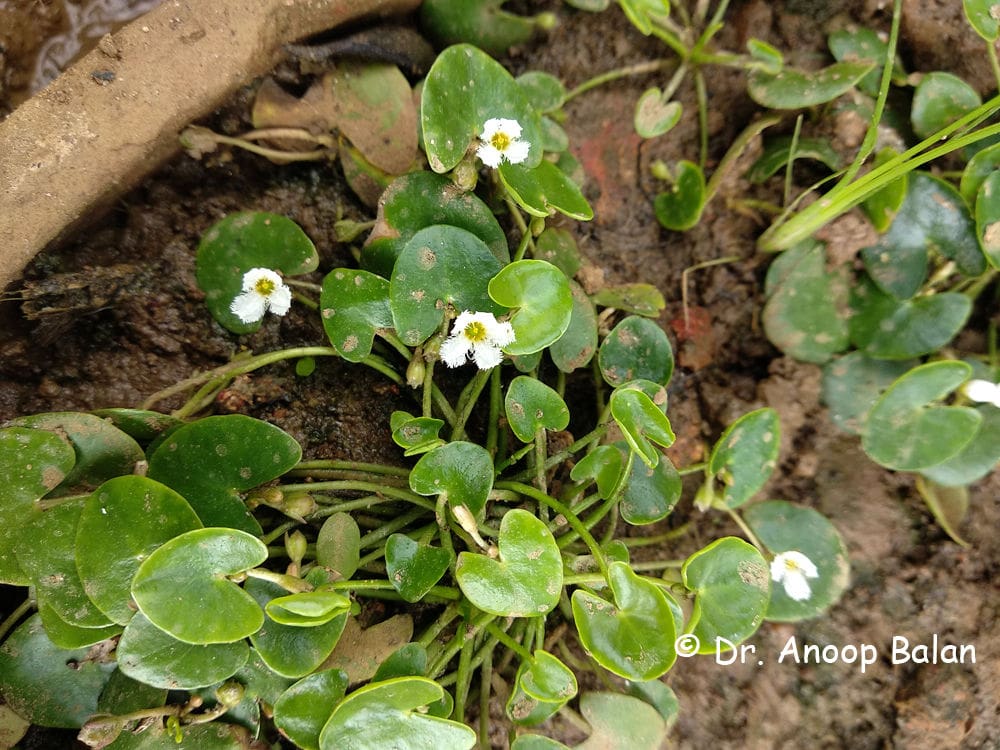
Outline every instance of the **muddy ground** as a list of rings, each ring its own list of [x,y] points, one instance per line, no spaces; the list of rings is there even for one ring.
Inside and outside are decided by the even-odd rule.
[[[697,135],[693,114],[667,137],[643,143],[633,134],[629,112],[642,90],[661,81],[644,76],[585,93],[567,106],[566,130],[588,177],[586,190],[597,215],[589,225],[568,222],[596,275],[611,283],[645,281],[657,284],[669,303],[659,321],[674,340],[680,365],[671,385],[670,417],[679,439],[671,454],[678,466],[700,460],[702,448],[738,415],[767,404],[780,412],[783,430],[781,464],[764,495],[811,505],[830,517],[845,538],[852,561],[851,587],[827,617],[793,626],[765,624],[751,640],[757,657],[742,665],[717,665],[709,656],[679,663],[667,677],[682,705],[670,744],[682,748],[1000,748],[1000,505],[1000,479],[995,475],[973,487],[970,512],[960,531],[972,546],[963,550],[939,530],[908,477],[881,470],[866,459],[856,441],[833,428],[820,401],[820,370],[785,358],[767,342],[758,324],[763,276],[769,260],[753,250],[763,219],[739,203],[744,197],[776,198],[734,176],[710,205],[700,226],[684,234],[663,231],[655,221],[650,202],[658,187],[647,169],[654,159],[697,158]],[[231,211],[254,209],[284,213],[302,225],[321,253],[320,272],[351,263],[350,247],[337,242],[332,227],[338,218],[368,219],[372,213],[345,190],[336,165],[277,166],[238,152],[229,161],[177,158],[66,246],[40,255],[17,286],[67,281],[63,274],[89,269],[102,279],[102,291],[75,291],[67,312],[28,321],[18,301],[0,303],[0,420],[41,411],[137,405],[153,393],[199,370],[216,366],[244,347],[256,351],[324,341],[319,322],[299,305],[284,319],[270,318],[256,335],[236,339],[211,322],[194,280],[194,250],[203,231]],[[409,396],[362,368],[324,360],[310,378],[296,378],[290,367],[275,366],[234,384],[215,410],[239,410],[273,421],[302,442],[306,456],[399,461],[399,453],[388,437],[388,414],[412,403]],[[601,71],[662,55],[659,45],[633,31],[616,8],[597,16],[549,3],[560,24],[543,39],[513,51],[506,63],[516,73],[535,68],[553,73],[572,86]],[[889,2],[734,1],[722,41],[735,49],[753,35],[777,45],[795,64],[821,64],[824,33],[848,20],[887,29]],[[908,69],[952,69],[989,89],[988,67],[976,40],[965,32],[958,0],[907,0],[901,52]],[[715,160],[755,113],[738,72],[709,71],[711,153]],[[859,665],[778,663],[778,655],[790,637],[816,645],[874,644],[880,662],[861,674]],[[945,642],[975,646],[975,664],[891,664],[893,636],[930,644],[935,635]],[[697,530],[661,556],[679,557],[734,529],[717,516],[697,517],[688,493],[670,520],[634,533],[656,533],[695,517]],[[682,270],[730,254],[741,260],[692,273],[689,301],[711,325],[696,341],[678,341]],[[13,86],[32,49],[26,34],[16,52],[7,44],[1,112],[15,100]],[[207,123],[226,131],[246,130],[249,89]],[[51,13],[52,3],[0,3],[0,13],[21,4],[23,12]],[[839,138],[849,144],[856,135],[842,131]]]

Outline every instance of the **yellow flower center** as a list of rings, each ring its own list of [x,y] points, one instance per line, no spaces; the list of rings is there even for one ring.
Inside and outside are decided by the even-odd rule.
[[[276,286],[274,282],[267,278],[261,278],[256,281],[254,288],[256,292],[262,296],[266,297],[272,294],[275,290]]]
[[[509,135],[501,131],[494,134],[490,140],[491,145],[500,152],[504,152],[511,145],[511,139]]]
[[[485,341],[487,337],[487,330],[483,323],[476,321],[468,323],[464,330],[464,335],[466,339],[474,343],[480,343]]]
[[[799,572],[801,569],[800,565],[793,559],[787,558],[784,560],[784,564],[786,571],[791,572]]]

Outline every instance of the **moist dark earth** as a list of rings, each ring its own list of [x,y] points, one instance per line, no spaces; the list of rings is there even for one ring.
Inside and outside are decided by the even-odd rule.
[[[852,565],[850,588],[827,617],[795,625],[765,624],[749,642],[757,651],[745,664],[719,665],[710,656],[680,662],[665,678],[678,695],[682,711],[668,743],[679,748],[1000,748],[1000,515],[996,474],[972,488],[969,514],[960,530],[970,547],[954,544],[928,513],[908,476],[883,471],[866,459],[856,440],[835,430],[820,399],[820,369],[785,357],[768,343],[758,323],[767,258],[753,247],[767,220],[743,202],[747,198],[780,200],[779,188],[750,186],[741,176],[753,153],[733,171],[695,229],[682,234],[661,229],[650,206],[660,186],[649,174],[653,160],[697,159],[698,141],[693,89],[679,91],[687,113],[670,135],[644,143],[632,131],[631,110],[642,90],[665,81],[646,75],[596,89],[568,103],[565,127],[587,176],[585,191],[597,214],[591,223],[555,222],[573,232],[586,259],[585,280],[592,285],[642,281],[657,284],[668,302],[659,322],[673,339],[679,366],[670,387],[670,417],[678,439],[670,454],[678,467],[697,462],[726,425],[749,410],[772,405],[782,417],[780,468],[760,496],[803,503],[829,516],[845,538]],[[264,210],[288,215],[302,226],[321,254],[317,283],[330,268],[353,264],[351,246],[337,241],[333,224],[340,219],[369,220],[373,213],[345,188],[337,164],[279,165],[237,152],[200,162],[181,154],[71,241],[40,255],[0,304],[0,420],[37,412],[138,405],[157,391],[248,349],[256,352],[325,342],[317,317],[298,305],[285,319],[270,318],[256,335],[235,338],[211,321],[194,279],[194,253],[202,232],[231,211]],[[366,369],[327,358],[309,378],[296,377],[290,365],[277,365],[237,380],[213,406],[217,413],[239,411],[274,422],[301,441],[306,457],[401,462],[400,451],[389,438],[389,415],[396,408],[413,408],[412,396]],[[664,48],[632,29],[617,8],[593,15],[559,4],[520,3],[518,11],[552,10],[560,20],[556,28],[502,60],[515,73],[539,69],[561,77],[569,88],[604,70],[663,56]],[[805,66],[823,65],[825,34],[850,22],[887,30],[892,3],[875,0],[843,1],[732,2],[720,43],[739,50],[752,35],[785,50],[788,62]],[[953,70],[988,94],[991,84],[982,44],[966,28],[958,0],[906,0],[900,50],[908,70]],[[24,97],[33,57],[46,35],[60,29],[58,2],[0,2],[0,38],[4,38],[0,116]],[[757,115],[741,73],[717,68],[708,70],[710,172],[734,137]],[[669,520],[629,532],[654,535],[693,519],[693,531],[669,548],[643,549],[642,556],[682,557],[721,535],[739,533],[727,520],[692,508],[693,485]],[[820,646],[875,645],[880,659],[863,673],[857,663],[799,664],[777,658],[791,637]],[[935,635],[943,642],[975,646],[975,661],[962,664],[891,664],[893,637],[930,644]],[[228,133],[247,129],[252,85],[203,123]],[[696,337],[682,339],[681,273],[690,266],[730,255],[739,259],[689,274],[689,305],[703,326]],[[822,125],[818,113],[807,113],[805,128],[825,131],[847,149],[859,139],[849,122]],[[583,386],[566,399],[586,413],[593,394]],[[46,296],[34,307],[17,299],[20,290]],[[983,337],[972,330],[959,343],[974,350]],[[83,270],[95,283],[80,288],[72,283]],[[166,411],[183,403],[176,397],[156,405]],[[65,309],[38,315],[39,304]],[[806,186],[814,176],[805,171],[796,177]],[[8,611],[18,592],[6,595]]]

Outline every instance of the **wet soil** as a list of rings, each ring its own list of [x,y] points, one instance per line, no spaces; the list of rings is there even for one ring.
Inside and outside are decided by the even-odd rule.
[[[820,369],[785,358],[768,343],[758,323],[766,259],[753,249],[764,219],[740,203],[742,198],[779,198],[747,184],[736,168],[696,228],[684,234],[663,231],[656,222],[650,202],[660,187],[648,174],[653,160],[697,159],[698,147],[693,90],[680,91],[688,114],[669,136],[643,143],[632,132],[631,111],[639,93],[663,80],[651,76],[615,82],[570,102],[565,127],[587,175],[586,191],[597,215],[589,224],[562,223],[574,233],[589,264],[585,277],[591,284],[645,281],[658,285],[669,303],[659,321],[673,339],[680,366],[671,384],[670,418],[679,438],[670,454],[678,466],[696,462],[725,426],[743,413],[766,404],[779,410],[783,431],[780,467],[762,495],[812,506],[832,519],[847,543],[852,565],[851,587],[827,617],[795,625],[765,624],[749,642],[757,651],[745,664],[721,665],[708,656],[679,663],[666,678],[681,699],[681,713],[670,744],[682,748],[1000,748],[1000,505],[1000,478],[994,475],[972,488],[969,515],[960,530],[971,546],[957,546],[936,525],[907,476],[880,470],[862,454],[856,440],[834,429],[820,400]],[[181,155],[69,244],[39,256],[16,288],[38,284],[65,285],[68,273],[101,268],[108,277],[102,294],[75,291],[67,312],[28,320],[17,300],[0,304],[0,420],[32,412],[137,405],[153,393],[200,370],[218,366],[242,349],[261,351],[324,341],[316,318],[299,305],[284,319],[270,318],[255,336],[235,338],[210,321],[193,278],[194,251],[202,232],[229,212],[251,209],[284,213],[302,225],[321,253],[317,283],[330,268],[352,264],[351,247],[336,240],[332,224],[342,218],[365,220],[372,213],[345,189],[336,165],[276,166],[240,152],[201,162]],[[214,406],[217,412],[240,411],[272,421],[301,441],[306,456],[400,462],[399,452],[388,436],[389,413],[412,405],[412,396],[364,369],[329,359],[308,378],[297,378],[291,365],[277,365],[237,381]],[[515,73],[537,68],[559,76],[571,87],[601,71],[660,56],[659,44],[636,33],[616,9],[595,16],[552,3],[560,23],[545,39],[513,51],[506,63]],[[736,50],[752,35],[777,45],[797,65],[821,64],[824,33],[849,21],[887,28],[887,3],[871,0],[828,2],[751,0],[733,5],[722,42]],[[966,76],[969,55],[979,55],[952,0],[908,0],[902,48],[907,69],[951,69]],[[710,172],[735,135],[757,114],[739,73],[710,70]],[[693,486],[670,520],[629,533],[654,534],[693,519],[696,529],[674,547],[642,553],[681,557],[734,528],[715,515],[702,515],[690,505]],[[799,663],[778,657],[791,638],[822,647],[873,644],[880,660],[863,673],[857,663]],[[975,663],[892,664],[894,636],[916,642],[974,645]],[[247,128],[249,89],[206,123],[229,133]],[[689,274],[690,326],[683,326],[682,273],[691,266],[730,255],[739,259]],[[157,404],[163,410],[180,405],[176,397]],[[564,727],[566,741],[581,739]]]

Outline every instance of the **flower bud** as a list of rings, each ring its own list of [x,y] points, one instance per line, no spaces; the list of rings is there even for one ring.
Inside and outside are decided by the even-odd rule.
[[[305,555],[307,548],[307,541],[305,536],[300,531],[296,530],[290,534],[286,534],[285,539],[285,547],[290,560],[296,564],[300,564]]]
[[[215,692],[215,697],[218,702],[228,708],[232,708],[241,703],[244,697],[245,691],[243,684],[233,681],[229,681],[220,686]]]
[[[406,371],[406,380],[408,385],[412,388],[417,388],[423,385],[426,369],[426,365],[424,360],[422,350],[418,349],[416,349]]]

